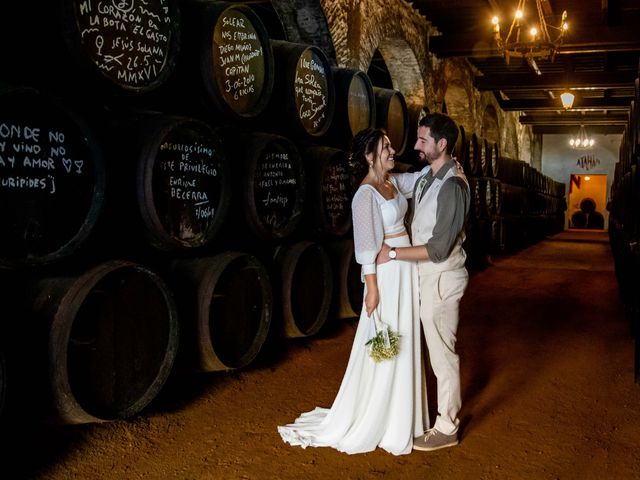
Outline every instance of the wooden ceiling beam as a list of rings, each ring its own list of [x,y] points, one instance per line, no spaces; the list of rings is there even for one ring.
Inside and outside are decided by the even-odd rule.
[[[550,126],[573,125],[573,126],[582,124],[587,125],[627,125],[629,121],[628,113],[624,112],[612,112],[595,115],[584,115],[579,112],[566,111],[558,113],[538,113],[519,116],[519,122],[524,125],[534,125],[539,126],[543,125]]]
[[[620,72],[574,72],[569,75],[563,74],[546,74],[542,75],[528,74],[511,74],[480,76],[475,77],[475,86],[479,91],[516,90],[543,89],[560,89],[569,87],[578,88],[584,87],[601,88],[632,86],[638,75],[637,71],[624,71]]]
[[[546,125],[532,125],[532,133],[537,134],[560,134],[575,135],[577,132],[577,124],[571,125],[556,125],[552,126]],[[595,134],[622,134],[625,128],[625,125],[590,125],[587,132],[592,135]]]
[[[638,36],[638,27],[634,25],[622,25],[615,28],[599,25],[593,25],[582,29],[585,33],[572,32],[558,50],[558,55],[567,55],[581,53],[598,53],[618,51],[640,51],[640,40]],[[485,35],[457,33],[453,35],[442,35],[429,37],[429,48],[432,53],[441,58],[461,56],[470,57],[479,57],[500,56],[492,40],[491,32],[487,31]]]
[[[553,111],[562,110],[562,106],[559,98],[546,100],[530,99],[523,99],[503,100],[499,94],[494,92],[500,106],[503,111]],[[587,108],[591,108],[607,110],[629,110],[633,97],[595,98],[586,98],[576,97],[574,102],[573,109]]]

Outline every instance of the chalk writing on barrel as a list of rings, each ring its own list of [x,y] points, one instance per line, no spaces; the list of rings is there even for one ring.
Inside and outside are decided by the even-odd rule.
[[[159,191],[164,193],[164,201],[158,201],[158,208],[161,212],[168,229],[177,230],[181,238],[190,238],[200,232],[207,229],[208,221],[214,218],[220,189],[218,175],[218,161],[216,149],[204,143],[195,141],[188,142],[172,139],[163,142],[160,146],[159,169],[157,182]],[[201,220],[206,222],[197,222]]]
[[[0,188],[7,190],[22,190],[41,191],[51,195],[57,193],[56,178],[59,174],[68,177],[83,176],[85,163],[84,158],[72,158],[77,153],[71,144],[65,142],[65,133],[57,129],[51,129],[39,126],[8,122],[2,122],[0,126]]]
[[[295,169],[287,153],[277,152],[269,152],[262,157],[261,162],[257,165],[254,182],[254,193],[257,211],[262,221],[274,229],[281,228],[291,221],[291,216],[297,200],[298,182]]]
[[[322,186],[322,196],[324,211],[332,227],[336,227],[343,223],[346,216],[350,215],[350,198],[348,194],[349,175],[344,165],[337,162],[333,162],[326,168]]]
[[[118,84],[122,84],[131,87],[140,87],[150,84],[158,78],[165,67],[172,35],[172,20],[169,10],[169,0],[151,0],[137,3],[133,0],[107,1],[86,0],[76,3],[76,21],[86,50],[90,58],[103,74]]]
[[[326,120],[326,116],[328,84],[323,64],[319,56],[309,48],[301,55],[297,65],[294,82],[295,86],[295,100],[300,120],[307,131],[314,133],[322,129]]]
[[[224,99],[237,113],[244,113],[254,107],[262,95],[265,73],[265,63],[263,47],[255,27],[247,16],[237,9],[229,8],[219,17],[214,30],[214,38],[213,61],[216,72],[216,81]]]

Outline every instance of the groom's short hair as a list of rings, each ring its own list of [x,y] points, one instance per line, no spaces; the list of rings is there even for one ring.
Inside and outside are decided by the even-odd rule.
[[[427,127],[430,129],[430,133],[436,142],[443,138],[447,141],[447,145],[446,150],[447,154],[452,154],[459,135],[459,129],[455,122],[447,115],[440,113],[429,113],[419,120],[419,127]]]

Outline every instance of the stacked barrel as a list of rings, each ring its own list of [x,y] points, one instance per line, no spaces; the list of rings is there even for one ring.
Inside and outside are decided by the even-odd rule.
[[[245,368],[266,353],[282,353],[281,341],[318,334],[330,318],[356,317],[361,310],[363,285],[354,258],[350,207],[355,181],[345,153],[353,136],[362,128],[384,126],[398,154],[407,149],[410,126],[406,102],[400,91],[373,86],[365,72],[335,67],[320,47],[286,41],[248,5],[206,0],[101,3],[75,0],[60,2],[5,2],[0,9],[0,44],[3,68],[0,84],[0,292],[8,319],[0,332],[4,362],[0,362],[0,407],[6,391],[7,405],[36,403],[37,414],[61,423],[98,422],[135,415],[153,401],[171,375],[190,370],[205,372]],[[477,238],[480,251],[500,252],[505,246],[505,184],[497,146],[463,132],[463,154],[474,197],[469,239]],[[548,216],[538,197],[521,194],[525,215]],[[544,188],[523,175],[521,188]]]
[[[509,158],[500,154],[498,144],[482,138],[474,133],[469,133],[461,126],[460,136],[455,153],[468,178],[471,194],[471,202],[466,234],[467,238],[465,247],[472,265],[483,266],[488,255],[498,255],[506,251],[514,251],[541,240],[546,236],[563,230],[566,207],[564,185],[544,175],[523,161]]]
[[[640,77],[635,79],[635,94],[629,108],[629,120],[623,133],[610,194],[610,201],[607,207],[609,211],[609,234],[615,265],[615,270],[621,298],[631,325],[632,334],[635,340],[635,381],[640,384],[640,300],[637,293],[640,286],[640,250],[638,246],[640,239],[640,190],[638,186],[638,159],[640,155]]]
[[[318,334],[330,317],[356,317],[361,309],[363,287],[354,257],[350,206],[354,183],[345,152],[354,134],[369,126],[385,126],[397,150],[406,146],[409,126],[406,102],[400,91],[374,87],[365,72],[335,67],[320,48],[276,37],[249,5],[205,0],[99,3],[74,0],[67,2],[44,2],[36,9],[28,2],[10,2],[0,8],[3,69],[0,85],[0,279],[7,318],[0,333],[4,361],[0,361],[0,406],[7,390],[7,406],[32,398],[38,415],[60,423],[97,422],[136,415],[154,399],[170,376],[188,370],[205,372],[243,368],[256,361],[271,343]],[[4,379],[25,378],[15,386]]]

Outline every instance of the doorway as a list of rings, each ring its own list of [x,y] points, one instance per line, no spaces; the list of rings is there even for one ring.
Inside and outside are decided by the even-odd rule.
[[[568,209],[568,229],[575,229],[602,230],[607,229],[608,217],[608,213],[606,209],[607,174],[571,174],[570,181]]]

